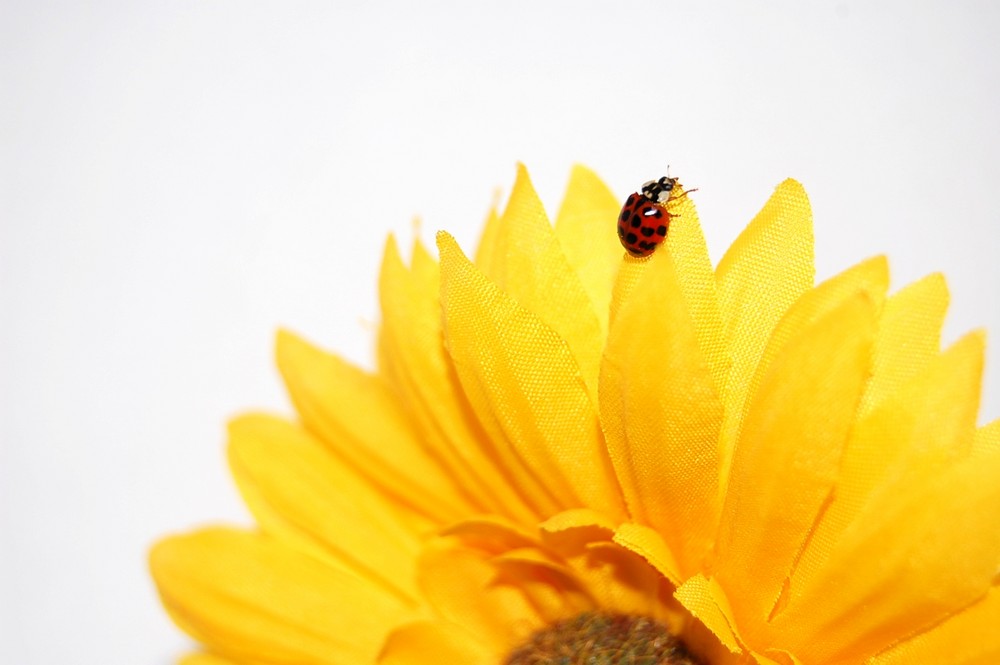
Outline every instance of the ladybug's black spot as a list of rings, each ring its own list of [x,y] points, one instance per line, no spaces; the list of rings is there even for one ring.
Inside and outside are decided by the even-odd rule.
[[[654,231],[655,230],[651,227],[643,227],[641,230],[641,234],[647,238],[653,235]]]
[[[626,205],[631,206],[635,203],[636,197],[637,195],[634,193],[629,196],[627,200]]]
[[[636,214],[632,217],[631,221],[631,225],[633,228],[637,228],[641,226],[641,220],[640,215]]]
[[[653,215],[656,219],[662,217],[662,210],[658,208],[654,208],[655,211]]]
[[[637,242],[638,238],[635,233],[629,232],[626,236],[626,240],[629,244],[633,244]]]
[[[619,218],[623,221],[627,220],[629,213],[628,209],[623,209]]]
[[[618,229],[618,234],[619,238],[623,238],[625,234],[624,226],[620,225],[619,225],[617,231]]]
[[[656,229],[656,233],[661,236],[665,236],[667,231],[667,227],[663,225],[661,225]]]

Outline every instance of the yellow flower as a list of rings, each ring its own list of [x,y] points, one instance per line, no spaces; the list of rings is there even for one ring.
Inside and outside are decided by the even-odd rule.
[[[667,632],[680,638],[698,662],[820,665],[1000,663],[1000,421],[976,429],[984,346],[983,334],[973,333],[941,352],[938,335],[949,297],[942,277],[933,274],[888,296],[887,263],[879,256],[814,287],[811,215],[805,192],[794,180],[783,183],[713,271],[691,199],[681,198],[666,243],[646,260],[624,255],[613,229],[620,203],[590,171],[577,167],[553,228],[522,168],[504,214],[492,214],[473,262],[445,232],[438,235],[439,263],[417,242],[407,267],[391,237],[382,263],[378,372],[364,372],[286,332],[278,336],[277,359],[299,417],[295,422],[263,414],[240,417],[230,427],[229,456],[234,476],[259,529],[210,528],[163,540],[151,553],[151,568],[167,611],[206,651],[186,658],[187,665],[260,664],[379,664],[599,662],[695,663]],[[543,660],[559,650],[570,660]]]

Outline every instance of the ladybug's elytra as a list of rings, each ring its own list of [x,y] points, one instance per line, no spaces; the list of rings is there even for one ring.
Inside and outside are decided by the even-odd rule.
[[[665,238],[669,227],[672,215],[667,211],[667,204],[679,189],[677,178],[665,176],[657,180],[651,180],[644,184],[640,191],[630,195],[623,206],[618,221],[618,234],[624,248],[633,256],[642,257],[650,255]]]

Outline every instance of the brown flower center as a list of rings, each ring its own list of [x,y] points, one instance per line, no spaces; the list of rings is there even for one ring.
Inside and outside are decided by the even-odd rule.
[[[533,634],[527,642],[513,650],[506,660],[506,665],[703,665],[687,649],[684,644],[661,624],[648,617],[596,612],[588,612],[569,619],[557,622]]]

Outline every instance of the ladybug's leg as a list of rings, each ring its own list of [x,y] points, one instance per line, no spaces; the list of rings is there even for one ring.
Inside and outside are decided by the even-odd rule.
[[[682,190],[681,194],[674,199],[672,200],[678,201],[688,196],[689,193],[693,192],[698,191],[698,188],[692,188],[694,189],[686,190]]]
[[[686,197],[689,193],[693,192],[698,191],[698,188],[694,188],[689,190],[684,190],[675,198],[671,198],[668,204],[673,204],[677,202]],[[681,217],[679,213],[670,212],[670,217]]]

